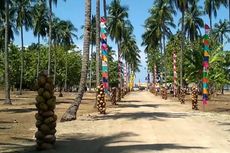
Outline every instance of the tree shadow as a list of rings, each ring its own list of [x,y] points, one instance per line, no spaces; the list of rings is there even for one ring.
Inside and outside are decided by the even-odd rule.
[[[129,107],[131,108],[135,108],[146,107],[157,108],[161,105],[159,104],[145,104],[141,105],[129,104],[119,104],[118,107],[123,108]]]
[[[219,125],[226,125],[226,126],[230,125],[230,122],[219,122]]]
[[[143,102],[139,100],[121,100],[121,102],[133,102],[131,103],[138,102]]]
[[[196,149],[198,150],[203,149],[207,149],[206,147],[196,146],[185,146],[177,144],[171,143],[150,144],[146,144],[142,142],[136,141],[127,141],[129,137],[131,137],[138,136],[134,133],[120,133],[112,135],[111,136],[99,137],[95,135],[77,134],[74,137],[73,134],[60,137],[57,141],[54,149],[45,151],[36,151],[35,148],[35,143],[30,142],[35,140],[29,140],[25,139],[26,142],[27,140],[29,145],[15,144],[0,143],[0,146],[2,153],[8,153],[7,146],[11,149],[11,153],[67,153],[123,153],[141,151],[141,152],[148,151],[175,150],[181,150]]]
[[[187,116],[187,114],[185,113],[180,113],[158,112],[136,112],[132,113],[119,113],[108,115],[110,114],[108,114],[104,116],[91,116],[93,119],[98,120],[105,120],[112,119],[110,120],[125,119],[133,120],[142,119],[155,120],[164,121],[165,118],[183,118]]]
[[[27,113],[37,111],[37,109],[35,108],[19,108],[15,109],[17,108],[11,108],[13,109],[8,109],[0,110],[0,112],[4,112],[15,113]]]
[[[230,112],[230,108],[216,108],[216,112]]]

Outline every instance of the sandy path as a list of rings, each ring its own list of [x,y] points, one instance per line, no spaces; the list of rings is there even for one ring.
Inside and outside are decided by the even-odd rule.
[[[218,117],[214,118],[207,113],[199,113],[191,111],[187,104],[182,106],[180,104],[167,100],[168,101],[161,100],[159,96],[155,97],[149,92],[144,91],[140,92],[131,93],[121,102],[117,108],[112,108],[108,109],[108,114],[104,115],[92,114],[84,116],[80,116],[77,121],[63,123],[59,123],[57,129],[58,141],[55,150],[49,151],[50,153],[54,152],[63,153],[153,153],[157,152],[166,153],[230,153],[230,131],[226,131],[230,129],[229,115],[224,116],[222,120],[227,122],[217,121]]]

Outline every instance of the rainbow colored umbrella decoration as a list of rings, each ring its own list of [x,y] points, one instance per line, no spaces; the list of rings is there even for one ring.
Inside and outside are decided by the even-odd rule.
[[[203,106],[205,106],[208,102],[208,76],[209,60],[209,37],[210,27],[206,24],[205,23],[205,28],[204,43],[204,50],[203,65]]]

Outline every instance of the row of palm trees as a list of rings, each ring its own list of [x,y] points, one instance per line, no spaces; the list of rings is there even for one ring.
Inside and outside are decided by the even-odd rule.
[[[155,55],[160,51],[160,55],[164,57],[165,47],[165,40],[170,38],[173,34],[172,35],[171,29],[176,27],[173,20],[174,16],[177,12],[178,9],[181,13],[181,17],[179,21],[179,25],[181,25],[181,29],[178,31],[180,35],[181,39],[180,50],[180,87],[183,87],[183,62],[184,58],[183,57],[184,53],[185,39],[187,39],[193,42],[199,38],[201,38],[201,30],[204,26],[203,16],[206,14],[209,16],[210,22],[211,31],[212,35],[220,40],[220,42],[223,46],[223,37],[229,38],[228,37],[227,33],[229,33],[230,27],[229,21],[225,20],[215,24],[212,30],[212,24],[213,14],[215,18],[217,15],[218,9],[222,6],[230,8],[230,0],[209,0],[201,1],[205,4],[203,9],[200,5],[199,7],[200,1],[198,0],[156,0],[153,6],[150,10],[150,17],[146,19],[145,24],[145,33],[142,35],[143,41],[142,45],[146,46],[145,51],[147,53],[149,66],[152,70],[153,65],[157,64],[159,57]]]
[[[19,94],[22,94],[22,90],[24,69],[24,30],[28,31],[29,30],[33,30],[34,36],[36,36],[38,40],[38,44],[40,44],[40,39],[48,36],[49,42],[48,40],[49,45],[48,58],[48,75],[53,71],[54,75],[54,82],[55,84],[56,66],[55,64],[53,69],[51,67],[51,55],[54,54],[54,62],[56,63],[55,52],[51,54],[51,47],[56,47],[54,46],[60,45],[65,47],[67,52],[72,46],[74,37],[78,37],[76,35],[77,30],[71,22],[67,21],[61,20],[52,13],[52,4],[57,4],[57,0],[49,0],[48,2],[45,0],[40,0],[36,1],[30,0],[0,0],[1,6],[0,17],[1,49],[5,48],[5,85],[6,99],[5,103],[11,104],[10,95],[10,89],[9,91],[10,85],[8,75],[9,71],[8,58],[8,44],[13,42],[15,33],[17,35],[20,30],[21,42],[21,65],[20,72],[21,70],[20,81],[20,87]],[[39,48],[38,50],[37,77],[40,70],[39,66],[40,60]],[[67,73],[67,58],[66,60],[66,74],[65,85],[66,87]],[[2,44],[2,40],[5,40],[4,48]],[[48,9],[47,3],[50,5]],[[3,37],[3,33],[5,33],[5,37]]]
[[[56,81],[56,74],[57,68],[55,63],[57,63],[55,47],[59,46],[63,46],[67,52],[73,45],[73,38],[77,37],[75,33],[77,30],[71,22],[61,20],[53,14],[52,9],[53,4],[57,5],[57,0],[40,0],[36,1],[30,0],[0,0],[1,6],[2,8],[0,12],[0,27],[1,33],[5,32],[5,37],[1,37],[1,41],[5,40],[4,48],[1,42],[1,48],[1,49],[5,48],[5,79],[6,99],[5,103],[11,104],[10,95],[10,86],[8,74],[9,73],[8,56],[8,44],[13,42],[15,33],[16,35],[20,30],[21,42],[21,64],[20,72],[21,70],[20,83],[20,94],[22,93],[22,89],[24,69],[24,30],[33,30],[34,35],[37,39],[38,46],[41,42],[41,38],[48,38],[49,51],[47,52],[48,62],[47,67],[49,76],[53,72],[54,84]],[[107,19],[108,34],[113,41],[114,39],[117,44],[118,49],[119,81],[119,89],[123,88],[122,67],[125,63],[129,70],[134,72],[138,71],[140,60],[139,50],[133,32],[133,28],[128,18],[128,8],[121,5],[120,0],[113,0],[110,5],[106,8],[106,0],[103,0],[104,6],[104,15]],[[100,0],[97,0],[96,16],[91,18],[91,0],[85,0],[86,10],[85,15],[84,36],[84,46],[82,60],[82,65],[81,76],[78,94],[75,102],[72,106],[78,106],[76,103],[80,103],[83,94],[86,81],[88,64],[89,64],[89,46],[90,44],[92,49],[96,43],[97,57],[97,85],[99,84],[100,78],[100,26]],[[37,61],[37,78],[40,70],[40,52],[38,47]],[[66,69],[65,78],[65,88],[68,74],[68,59],[66,59],[65,64]],[[54,68],[51,67],[51,56],[53,58]],[[78,107],[74,107],[76,111],[70,111],[75,115]],[[71,106],[67,111],[74,109]],[[122,60],[125,61],[123,65]]]
[[[134,72],[138,71],[140,60],[140,54],[139,56],[140,51],[138,48],[135,38],[133,34],[133,27],[128,19],[128,7],[121,5],[120,0],[113,0],[108,7],[108,17],[105,8],[105,0],[104,1],[104,14],[107,18],[107,28],[108,34],[112,40],[114,40],[117,45],[118,55],[118,74],[119,78],[118,93],[118,102],[121,97],[121,88],[123,88],[122,67],[122,58],[125,62],[125,66],[129,67],[129,70]],[[99,10],[100,5],[99,0],[97,0],[96,11],[96,19],[92,18],[91,22],[90,24],[91,14],[91,0],[86,0],[85,3],[86,10],[85,11],[85,15],[84,38],[83,57],[82,62],[82,66],[80,83],[78,93],[76,98],[72,105],[69,107],[62,117],[61,121],[68,121],[76,119],[76,114],[82,99],[86,82],[87,74],[86,76],[87,69],[87,65],[89,57],[89,47],[90,43],[93,46],[96,42],[97,49],[97,53],[99,56],[99,40],[98,36],[99,32],[99,25],[98,20],[100,8]],[[100,59],[97,57],[97,73],[99,72]],[[99,78],[100,74],[97,74],[97,85],[99,85]],[[92,32],[96,30],[96,36]],[[87,29],[91,27],[91,31]],[[97,27],[93,27],[94,24]],[[95,38],[96,40],[92,39]]]

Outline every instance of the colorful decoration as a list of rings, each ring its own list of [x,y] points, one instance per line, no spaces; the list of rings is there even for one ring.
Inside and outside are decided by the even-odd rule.
[[[194,85],[192,88],[192,109],[197,110],[198,110],[198,88]]]
[[[111,91],[111,99],[112,105],[117,105],[116,100],[116,87],[113,87]]]
[[[155,63],[154,68],[154,87],[156,97],[157,95],[158,91],[157,87],[158,89],[157,82],[157,67]]]
[[[106,21],[107,20],[103,17],[102,16],[100,21],[101,21],[100,25],[101,31],[101,45],[102,61],[102,81],[105,92],[108,93],[109,86],[108,83],[108,58],[107,60],[108,54],[107,37]]]
[[[180,88],[180,93],[178,97],[180,102],[182,103],[180,104],[185,104],[185,100],[186,90],[184,88]]]
[[[133,71],[131,71],[130,79],[129,86],[131,92],[133,90],[134,82],[134,76],[135,78]]]
[[[177,56],[175,52],[173,52],[173,71],[174,79],[173,92],[174,97],[176,97],[177,91],[177,70],[176,63],[177,59],[176,61],[177,57]]]
[[[101,85],[97,87],[97,93],[98,91],[97,96],[97,106],[98,110],[101,114],[105,114],[106,110],[105,95],[105,91],[104,86],[102,83]]]
[[[36,121],[37,132],[35,134],[36,141],[38,150],[43,150],[50,149],[54,148],[54,147],[56,140],[55,134],[56,132],[56,124],[57,116],[54,111],[54,110],[56,106],[56,98],[54,95],[54,89],[53,80],[47,76],[46,72],[39,74],[38,83],[37,82],[38,87],[38,94],[36,98],[36,102],[35,104],[38,111],[35,115]]]
[[[161,93],[162,99],[168,100],[167,99],[167,89],[164,85],[161,89]]]
[[[208,101],[208,76],[209,60],[209,35],[210,29],[208,25],[206,24],[205,23],[205,28],[204,43],[204,51],[203,66],[203,105],[206,105]]]

